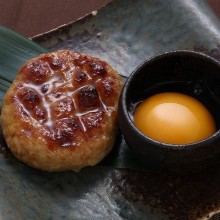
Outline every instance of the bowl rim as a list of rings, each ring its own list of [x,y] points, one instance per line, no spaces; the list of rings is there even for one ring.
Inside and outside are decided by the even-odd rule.
[[[151,57],[142,62],[142,63],[135,68],[125,82],[121,93],[121,97],[120,99],[122,111],[132,130],[137,133],[137,135],[148,142],[152,142],[152,144],[156,145],[159,149],[163,149],[175,151],[192,150],[200,149],[206,146],[208,147],[211,143],[215,142],[219,137],[220,139],[220,128],[212,135],[207,138],[203,139],[199,141],[187,144],[172,144],[160,142],[149,137],[144,134],[135,126],[133,121],[128,110],[126,101],[126,94],[130,84],[139,72],[140,70],[144,68],[149,64],[154,62],[166,56],[171,57],[176,55],[180,56],[181,55],[185,55],[198,56],[203,59],[207,60],[215,65],[218,65],[220,70],[220,62],[212,57],[206,54],[200,52],[189,50],[173,50],[175,51],[170,51],[158,54]]]

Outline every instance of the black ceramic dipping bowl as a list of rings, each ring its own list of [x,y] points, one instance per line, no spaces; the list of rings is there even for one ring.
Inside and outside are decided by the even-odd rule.
[[[128,145],[136,156],[137,160],[141,161],[143,165],[154,170],[167,170],[177,172],[196,172],[217,164],[220,162],[220,76],[220,63],[206,55],[191,51],[175,51],[153,57],[142,64],[133,72],[127,80],[122,91],[119,103],[119,122],[122,133]],[[217,132],[210,137],[201,141],[190,144],[177,145],[161,143],[150,138],[145,135],[136,128],[133,122],[133,114],[135,106],[141,101],[152,95],[161,92],[178,92],[186,94],[196,98],[205,105],[214,117],[217,127]]]

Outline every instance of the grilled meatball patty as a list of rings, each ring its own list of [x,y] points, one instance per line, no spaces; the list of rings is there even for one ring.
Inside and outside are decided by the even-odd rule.
[[[68,50],[62,50],[47,54],[43,54],[36,58],[29,60],[19,71],[15,80],[7,92],[4,98],[1,115],[1,123],[4,136],[7,144],[14,156],[25,163],[33,167],[49,171],[58,171],[71,170],[78,171],[82,168],[88,166],[92,166],[98,163],[109,153],[113,146],[115,139],[117,127],[117,109],[118,101],[122,85],[122,81],[119,75],[111,66],[97,58],[94,58],[88,55],[76,53]]]

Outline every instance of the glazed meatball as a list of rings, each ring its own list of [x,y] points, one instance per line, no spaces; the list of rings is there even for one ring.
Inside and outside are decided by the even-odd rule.
[[[60,171],[71,170],[78,171],[84,167],[96,165],[111,151],[115,140],[117,129],[117,109],[119,96],[122,88],[122,81],[119,75],[110,65],[105,62],[87,55],[73,52],[68,50],[61,50],[59,51],[41,55],[27,62],[19,71],[14,82],[6,93],[3,103],[1,115],[1,123],[4,136],[7,144],[14,156],[25,163],[36,168],[48,171]]]

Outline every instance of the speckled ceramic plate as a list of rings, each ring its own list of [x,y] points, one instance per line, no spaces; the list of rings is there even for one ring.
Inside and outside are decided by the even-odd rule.
[[[141,167],[127,149],[123,139],[119,138],[111,155],[98,166],[85,169],[78,173],[71,172],[55,173],[48,173],[33,169],[19,162],[12,155],[6,156],[3,148],[0,157],[0,219],[6,220],[23,219],[41,220],[80,219],[113,219],[117,220],[124,219],[144,219],[148,220],[161,219],[176,219],[180,220],[191,219],[219,219],[220,203],[220,168],[216,167],[206,172],[194,175],[182,176],[171,175],[164,173],[153,173],[149,171],[140,171]],[[35,44],[27,43],[27,49],[21,60],[47,50],[70,49],[92,55],[108,61],[115,68],[126,78],[144,60],[154,55],[171,50],[186,49],[201,51],[210,55],[220,61],[220,23],[204,0],[186,0],[182,1],[176,0],[116,0],[104,7],[99,11],[71,24],[65,25],[53,31],[35,37],[32,39],[43,47],[39,47]],[[11,61],[6,65],[0,60],[0,80],[5,80],[5,86],[14,76],[7,76],[7,67],[11,68]],[[15,46],[19,48],[19,44],[23,44],[22,38],[11,33]],[[0,54],[7,54],[1,47]],[[4,91],[0,94],[3,98]]]

